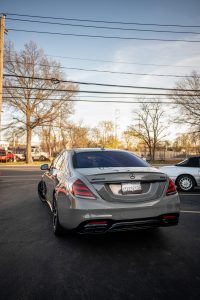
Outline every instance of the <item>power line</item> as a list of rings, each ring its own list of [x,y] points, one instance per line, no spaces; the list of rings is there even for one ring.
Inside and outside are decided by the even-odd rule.
[[[122,61],[106,60],[98,59],[84,58],[76,57],[66,56],[62,56],[46,54],[46,56],[55,58],[70,59],[74,60],[89,61],[98,62],[109,63],[122,64],[126,64],[130,65],[131,64],[135,65],[150,66],[167,67],[185,68],[200,68],[200,66],[184,66],[186,65],[181,66],[177,66],[165,64],[158,64],[142,63],[134,62]],[[13,50],[12,52],[16,53],[18,52]]]
[[[44,91],[48,91],[57,92],[55,91],[62,92],[80,93],[84,93],[103,94],[109,94],[128,95],[134,95],[147,96],[145,95],[152,96],[180,96],[191,97],[195,97],[200,96],[200,94],[177,94],[159,93],[150,93],[132,92],[124,92],[98,91],[85,90],[79,91],[81,90],[76,91],[68,89],[59,89],[45,88],[31,87],[13,86],[8,88],[16,89],[36,90]],[[2,87],[7,88],[9,87],[4,86]]]
[[[89,28],[101,29],[112,30],[129,31],[146,32],[163,33],[182,34],[189,34],[200,35],[200,32],[188,31],[182,31],[164,30],[147,29],[131,28],[114,27],[102,26],[87,25],[79,24],[65,23],[55,22],[43,21],[35,20],[21,19],[15,18],[11,18],[7,17],[6,20],[9,20],[23,22],[28,22],[32,23],[45,24],[53,25],[66,26],[74,27]]]
[[[55,56],[47,54],[46,56],[58,58],[67,59],[77,60],[88,61],[98,62],[109,63],[122,64],[126,64],[130,65],[130,64],[134,65],[149,66],[167,67],[184,68],[200,68],[200,66],[184,66],[186,65],[181,66],[177,66],[165,64],[160,64],[142,63],[135,62],[121,61],[107,60],[97,59],[81,58],[77,57],[63,56]]]
[[[77,97],[82,98],[95,98],[93,97],[97,98],[114,99],[122,99],[120,98],[127,99],[138,99],[139,97],[123,96],[124,97],[120,96],[100,96],[94,95],[96,96],[90,95],[80,95]],[[150,100],[155,100],[155,97],[151,98],[147,97],[149,98],[145,98],[145,99]],[[167,100],[170,98],[166,97],[168,98],[162,98],[164,97],[160,98],[163,100]]]
[[[78,95],[78,98],[82,99],[83,98],[93,98],[97,99],[95,98],[106,99],[129,99],[136,100],[134,99],[139,100],[137,99],[141,100],[140,97],[126,96],[122,95],[124,96],[107,96],[91,95]],[[146,100],[153,100],[157,99],[157,97],[145,97]],[[161,96],[159,98],[162,100],[169,100],[169,97],[165,97]],[[57,94],[59,95],[54,94],[54,97],[58,96],[58,97],[61,95]],[[7,96],[4,91],[3,96],[5,97]],[[10,95],[9,93],[8,95]]]
[[[63,80],[59,80],[55,78],[46,78],[27,76],[19,75],[7,74],[3,74],[4,77],[13,77],[38,80],[50,81],[53,83],[55,82],[53,81],[58,81],[58,83],[62,82],[63,83],[71,83],[83,85],[90,85],[107,87],[124,88],[140,89],[157,90],[173,91],[194,92],[200,92],[200,90],[194,89],[184,89],[170,88],[156,87],[138,86],[123,85],[109,84],[101,83],[87,82],[79,81]]]
[[[25,14],[7,13],[7,12],[2,14],[7,15],[9,15],[34,18],[48,19],[74,21],[84,22],[99,23],[118,24],[130,25],[149,26],[169,27],[180,27],[187,28],[185,27],[192,28],[200,28],[200,25],[191,25],[173,24],[168,24],[150,23],[133,22],[115,21],[99,20],[89,19],[71,18],[55,17],[49,16],[33,15]]]
[[[94,35],[84,34],[66,33],[57,32],[45,31],[28,30],[22,29],[7,28],[8,31],[21,32],[30,33],[34,33],[52,35],[68,36],[81,37],[97,38],[110,39],[129,40],[152,41],[156,41],[171,42],[177,42],[196,43],[200,43],[200,40],[194,40],[176,39],[171,39],[153,38],[145,38],[133,37],[115,36]]]
[[[107,70],[91,69],[80,68],[72,67],[66,67],[60,66],[61,69],[65,69],[82,71],[91,72],[103,73],[116,74],[127,75],[142,76],[159,77],[173,77],[177,78],[194,77],[191,75],[183,75],[165,74],[159,74],[143,73],[127,72],[111,71]],[[47,64],[35,64],[30,62],[26,62],[25,64],[32,65],[34,65],[46,67],[51,67],[51,65]],[[13,63],[16,61],[10,61],[9,62],[8,60],[3,62],[7,63]],[[24,64],[24,62],[17,61],[17,63]]]
[[[168,101],[132,101],[108,100],[93,100],[83,99],[85,100],[75,99],[66,100],[64,99],[55,99],[49,98],[51,99],[44,99],[44,101],[55,101],[72,102],[83,102],[98,103],[116,103],[133,104],[131,103],[138,104],[144,104],[142,103],[151,104],[174,104],[181,105],[181,103],[172,102]],[[6,99],[12,99],[15,97],[4,97],[4,101]],[[200,101],[199,103],[187,102],[187,104],[200,104]],[[35,98],[31,98],[28,100],[40,100],[36,98]]]
[[[129,96],[127,97],[126,95],[120,96],[106,96],[90,95],[77,95],[78,99],[83,100],[88,98],[88,99],[90,98],[94,100],[95,99],[127,99],[138,100],[143,101],[143,99],[150,101],[151,100],[157,101],[158,99],[162,101],[165,100],[169,100],[169,97],[165,97],[161,96],[157,97],[156,96],[152,97],[146,97],[144,98],[140,96]],[[60,95],[55,95],[54,93],[54,97],[60,97]],[[3,97],[7,97],[7,95],[3,95]],[[9,94],[8,94],[9,96],[11,95]]]
[[[126,96],[102,96],[94,95],[96,96],[92,95],[78,95],[79,98],[92,98],[96,97],[94,98],[110,99],[131,99],[135,100],[133,99],[138,99],[138,97]],[[155,100],[155,97],[151,98],[150,99],[149,97],[145,99],[149,100]],[[5,92],[6,92],[8,91],[4,91],[4,93],[2,93],[5,98],[6,96]],[[163,96],[161,99],[167,100],[170,98],[163,98]],[[59,95],[54,94],[54,97],[59,96],[61,95],[57,94]],[[9,92],[8,95],[10,95]]]

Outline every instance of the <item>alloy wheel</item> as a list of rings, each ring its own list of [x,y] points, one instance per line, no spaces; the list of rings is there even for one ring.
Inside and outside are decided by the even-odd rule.
[[[183,191],[191,191],[193,189],[194,185],[193,179],[189,176],[180,176],[182,177],[178,180],[178,184],[179,188]]]

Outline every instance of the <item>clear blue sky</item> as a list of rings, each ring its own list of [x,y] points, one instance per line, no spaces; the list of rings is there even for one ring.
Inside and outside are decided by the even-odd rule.
[[[16,49],[21,49],[25,43],[31,40],[35,41],[39,47],[43,48],[46,54],[52,55],[106,60],[134,62],[150,64],[166,64],[175,66],[173,67],[148,66],[86,61],[87,60],[67,59],[56,58],[61,62],[62,66],[92,69],[93,68],[104,70],[127,72],[135,72],[157,74],[170,74],[183,75],[188,74],[195,69],[199,72],[200,66],[200,43],[163,42],[159,41],[115,40],[80,37],[58,36],[42,35],[34,33],[25,33],[9,31],[6,40],[10,40],[14,42]],[[23,0],[14,1],[12,0],[0,0],[1,6],[1,12],[48,16],[70,18],[76,18],[112,21],[190,25],[200,25],[200,0],[194,0],[189,1],[181,0],[150,0],[131,1],[123,0],[103,0],[99,1],[77,0],[72,1],[64,0],[60,1],[44,0],[27,1]],[[97,104],[76,103],[74,121],[82,120],[85,124],[96,126],[100,120],[116,119],[116,114],[122,131],[132,119],[132,110],[137,108],[137,105],[103,104],[101,103]],[[109,35],[156,38],[191,39],[200,40],[200,35],[185,34],[132,32],[126,33],[122,31],[116,31],[101,29],[90,29],[67,27],[55,25],[35,24],[6,20],[6,28],[48,31],[84,34],[90,34]],[[137,76],[102,74],[78,71],[66,70],[67,77],[73,80],[78,80],[129,85],[173,87],[175,83],[175,78],[141,76]],[[190,28],[190,31],[195,31],[200,32],[200,28]],[[132,28],[146,28],[140,26],[132,25]],[[190,68],[180,67],[185,65],[194,66]],[[173,27],[172,30],[180,30],[185,31],[182,29]],[[154,29],[163,29],[161,28],[150,27]],[[117,26],[115,23],[109,26]]]

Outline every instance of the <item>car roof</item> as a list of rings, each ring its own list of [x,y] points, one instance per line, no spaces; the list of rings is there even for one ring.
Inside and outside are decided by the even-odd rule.
[[[76,149],[72,149],[75,153],[86,152],[95,152],[99,151],[97,152],[102,151],[102,152],[105,151],[113,151],[124,152],[128,152],[124,150],[115,149],[103,148],[74,148]]]

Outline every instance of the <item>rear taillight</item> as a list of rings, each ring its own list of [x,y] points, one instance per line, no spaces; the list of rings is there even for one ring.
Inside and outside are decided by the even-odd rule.
[[[176,186],[172,179],[169,179],[168,188],[166,192],[167,197],[169,195],[175,194],[177,191],[176,190]]]
[[[81,180],[77,179],[72,185],[72,194],[75,196],[87,198],[93,200],[97,199],[96,198],[95,196],[90,190]]]

